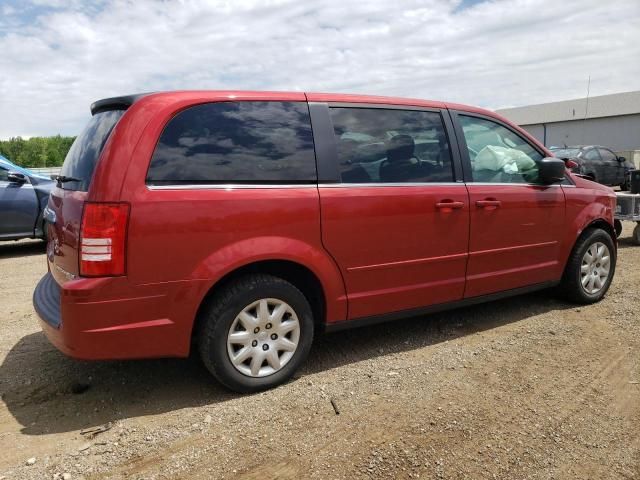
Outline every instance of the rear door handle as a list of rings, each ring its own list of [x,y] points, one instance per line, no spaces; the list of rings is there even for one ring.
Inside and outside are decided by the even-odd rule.
[[[445,212],[449,212],[455,209],[460,209],[464,208],[464,202],[447,200],[443,200],[435,204],[436,208]]]
[[[475,202],[477,207],[482,208],[490,209],[494,209],[501,206],[501,201],[497,200],[479,200]]]

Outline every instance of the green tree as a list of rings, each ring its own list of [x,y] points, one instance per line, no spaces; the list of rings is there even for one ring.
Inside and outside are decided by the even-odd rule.
[[[76,137],[64,137],[60,135],[49,137],[33,137],[28,139],[24,139],[20,137],[14,137],[4,141],[0,141],[0,154],[7,158],[18,165],[25,167],[50,167],[61,166],[75,138]]]

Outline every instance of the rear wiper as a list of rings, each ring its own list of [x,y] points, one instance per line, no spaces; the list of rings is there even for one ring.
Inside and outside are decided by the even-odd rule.
[[[76,182],[80,182],[81,180],[77,178],[69,176],[59,175],[56,178],[56,182],[60,185],[67,182],[72,182],[72,181]]]

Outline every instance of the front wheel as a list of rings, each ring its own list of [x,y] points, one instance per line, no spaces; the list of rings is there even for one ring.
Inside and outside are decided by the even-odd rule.
[[[579,303],[589,304],[601,300],[609,288],[615,272],[616,260],[616,250],[611,236],[604,230],[597,228],[593,228],[584,232],[574,247],[566,267],[560,286],[560,290],[567,299]]]
[[[243,277],[228,285],[212,297],[201,313],[198,339],[200,355],[206,367],[221,383],[232,390],[242,393],[254,392],[274,387],[289,379],[308,355],[312,342],[314,330],[313,314],[306,298],[294,285],[280,278],[269,275],[256,274]]]

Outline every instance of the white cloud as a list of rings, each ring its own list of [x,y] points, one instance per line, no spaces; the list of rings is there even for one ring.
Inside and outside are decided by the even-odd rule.
[[[354,92],[449,100],[495,108],[579,97],[585,95],[587,77],[591,74],[591,95],[640,89],[640,28],[640,5],[637,0],[623,0],[605,3],[598,0],[492,0],[459,9],[458,1],[417,0],[352,2],[321,0],[223,1],[157,2],[152,0],[93,2],[38,0],[21,9],[5,9],[0,24],[0,138],[19,135],[77,134],[88,117],[89,104],[99,98],[136,92],[171,89],[220,88]]]

